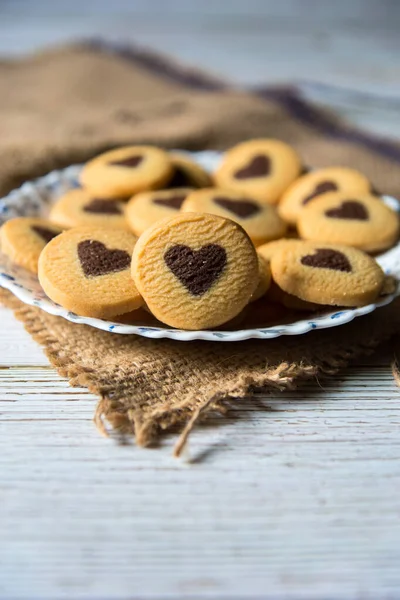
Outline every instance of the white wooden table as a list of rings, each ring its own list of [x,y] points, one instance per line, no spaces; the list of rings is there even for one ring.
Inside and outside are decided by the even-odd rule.
[[[91,421],[96,399],[84,390],[70,387],[49,365],[45,357],[8,310],[0,309],[1,329],[0,344],[0,599],[168,599],[252,599],[307,598],[374,599],[400,596],[400,394],[392,380],[388,366],[390,357],[381,355],[362,361],[334,378],[304,385],[298,393],[274,394],[266,400],[264,409],[253,403],[238,403],[236,416],[194,431],[184,460],[172,459],[173,438],[168,436],[157,450],[144,450],[100,437]],[[398,62],[387,60],[398,43],[395,18],[381,15],[393,2],[368,2],[369,9],[360,11],[361,2],[339,3],[338,12],[312,13],[311,25],[292,0],[283,3],[247,1],[246,31],[235,29],[236,17],[244,7],[236,1],[224,6],[205,2],[204,19],[215,26],[209,34],[199,27],[200,2],[184,12],[185,32],[172,21],[183,2],[172,2],[172,17],[164,23],[157,2],[118,3],[96,3],[103,7],[92,21],[79,3],[15,0],[0,4],[0,51],[28,49],[49,41],[56,35],[48,23],[64,23],[68,35],[106,31],[108,22],[113,33],[133,38],[141,30],[141,42],[163,44],[173,53],[236,76],[237,80],[256,83],[274,79],[272,61],[263,65],[254,38],[267,41],[288,77],[296,67],[287,57],[279,60],[277,26],[289,40],[297,27],[301,69],[316,64],[315,78],[325,82],[330,72],[335,82],[348,87],[357,61],[351,66],[337,40],[354,37],[361,67],[355,86],[376,91],[383,81],[385,101],[376,96],[369,109],[342,97],[331,100],[347,115],[378,130],[400,128],[394,117],[398,99],[386,99],[398,90]],[[210,51],[210,39],[225,30],[225,43]],[[339,37],[321,41],[316,33],[335,28]],[[39,15],[51,9],[52,14],[43,25]],[[349,3],[352,17],[346,20],[342,12]],[[313,52],[323,44],[325,57]],[[368,70],[368,53],[375,61]],[[240,50],[234,52],[236,35]],[[384,40],[378,52],[377,40]]]

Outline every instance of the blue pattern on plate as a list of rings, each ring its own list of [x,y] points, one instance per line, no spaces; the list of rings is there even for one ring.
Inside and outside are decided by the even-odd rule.
[[[340,325],[389,303],[399,293],[399,289],[392,295],[381,299],[375,304],[359,308],[333,312],[315,317],[312,321],[302,320],[276,327],[267,327],[233,331],[188,331],[172,329],[167,327],[149,327],[120,324],[94,318],[82,317],[64,309],[46,297],[35,276],[21,268],[10,263],[4,256],[0,255],[0,285],[8,289],[24,302],[38,307],[47,312],[64,318],[75,323],[86,324],[116,334],[134,334],[152,338],[169,338],[175,340],[189,341],[198,339],[222,342],[250,339],[269,339],[284,335],[298,335],[312,330]],[[0,225],[7,220],[19,216],[29,216],[45,214],[52,202],[68,190],[79,186],[79,164],[59,171],[55,171],[44,177],[32,182],[25,183],[21,188],[13,191],[0,201]],[[378,261],[386,272],[400,279],[400,243],[394,248],[379,257]],[[221,158],[221,153],[205,151],[207,152],[193,153],[193,157],[200,165],[209,170],[213,170]],[[393,198],[383,197],[384,202],[400,212],[400,203]]]

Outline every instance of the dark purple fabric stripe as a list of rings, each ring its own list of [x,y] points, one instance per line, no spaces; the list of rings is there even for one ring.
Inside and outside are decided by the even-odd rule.
[[[159,55],[128,44],[115,44],[100,40],[90,40],[83,43],[85,46],[96,50],[117,55],[125,59],[133,62],[155,73],[161,77],[174,81],[193,89],[197,89],[207,91],[217,91],[225,89],[227,86],[222,82],[207,76],[207,75],[191,69],[186,69],[175,64]]]
[[[394,161],[400,162],[400,145],[387,140],[344,125],[339,124],[309,102],[301,98],[295,87],[286,86],[278,87],[271,86],[246,90],[260,97],[275,102],[284,108],[294,118],[326,136],[362,146],[378,154]],[[130,44],[115,44],[102,40],[96,39],[81,43],[87,47],[98,51],[111,53],[133,62],[155,73],[160,76],[194,89],[212,92],[233,89],[233,87],[222,81],[197,71],[183,68],[155,53],[149,52]]]
[[[374,136],[368,134],[354,128],[343,126],[332,120],[324,113],[316,108],[310,103],[301,98],[297,91],[293,88],[263,88],[254,90],[254,93],[269,100],[275,101],[285,108],[285,110],[301,122],[318,130],[323,134],[331,137],[364,146],[383,156],[396,161],[400,161],[400,146],[387,140]]]

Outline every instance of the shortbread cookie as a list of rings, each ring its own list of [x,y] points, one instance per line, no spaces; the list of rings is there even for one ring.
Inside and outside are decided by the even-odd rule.
[[[310,241],[349,245],[371,253],[385,250],[393,246],[399,236],[400,223],[398,214],[383,203],[379,198],[369,195],[360,195],[334,192],[322,196],[306,206],[300,214],[297,226],[301,237]]]
[[[214,215],[193,213],[182,213],[174,217],[158,222],[146,231],[140,238],[135,248],[132,261],[132,275],[139,290],[152,313],[161,321],[173,327],[191,330],[204,329],[217,326],[227,322],[238,314],[249,301],[258,284],[259,278],[259,269],[257,256],[253,245],[246,233],[237,223]]]
[[[180,187],[175,189],[143,192],[132,197],[127,206],[126,216],[130,227],[135,234],[139,236],[149,227],[159,220],[174,216],[181,208],[184,201],[193,190]]]
[[[217,170],[214,177],[217,185],[222,188],[231,189],[257,199],[265,203],[276,204],[285,190],[300,174],[302,170],[302,164],[299,156],[295,150],[286,143],[273,139],[258,139],[241,143],[226,152],[221,164]]]
[[[133,311],[114,317],[113,320],[121,324],[141,326],[154,327],[158,327],[162,324],[143,306]]]
[[[280,304],[288,309],[297,311],[306,312],[313,312],[321,309],[321,305],[319,304],[308,302],[301,299],[282,290],[276,283],[277,282],[272,282],[267,292],[267,298],[272,302]]]
[[[49,241],[60,234],[63,230],[46,219],[26,217],[18,217],[8,221],[1,227],[0,234],[0,241],[1,251],[10,258],[12,262],[36,274],[38,269],[38,262],[40,254]]]
[[[347,246],[333,245],[322,243],[303,242],[294,246],[286,246],[272,256],[271,267],[272,275],[274,280],[282,290],[306,301],[320,304],[346,306],[360,306],[374,302],[380,293],[384,282],[384,273],[380,267],[373,258],[361,251]]]
[[[281,237],[285,234],[287,227],[283,220],[278,215],[275,208],[259,201],[245,196],[239,193],[215,188],[209,188],[195,191],[189,194],[182,206],[183,212],[204,212],[214,214],[231,219],[239,223],[246,231],[256,246]]]
[[[112,150],[98,156],[90,161],[84,166],[80,175],[80,180],[83,186],[94,196],[104,198],[127,197],[144,190],[160,188],[171,179],[173,172],[172,164],[166,152],[159,148],[147,146],[130,146]]]
[[[199,164],[189,158],[187,155],[180,152],[169,152],[168,155],[172,163],[173,169],[174,171],[171,179],[168,183],[168,188],[197,188],[210,187],[212,184],[212,178]]]
[[[266,294],[270,287],[271,283],[271,272],[269,262],[264,259],[261,255],[258,255],[259,273],[259,282],[257,287],[255,291],[252,296],[250,301],[253,302],[259,299]]]
[[[258,254],[262,256],[266,261],[271,262],[272,258],[275,253],[283,248],[290,247],[303,242],[297,239],[291,238],[283,238],[269,242],[257,247]]]
[[[65,308],[80,315],[108,319],[134,310],[143,305],[143,301],[130,275],[131,257],[136,240],[133,234],[122,229],[108,229],[96,227],[77,227],[66,231],[46,246],[39,259],[39,280],[46,294],[55,302],[59,303]]]
[[[278,209],[279,214],[285,221],[291,225],[296,225],[298,219],[304,207],[308,206],[313,200],[322,195],[330,192],[337,191],[352,194],[368,194],[371,190],[371,185],[368,179],[361,173],[357,170],[345,167],[329,167],[312,171],[304,175],[291,184],[282,197]]]
[[[128,228],[125,212],[126,203],[116,198],[101,198],[93,196],[82,188],[77,188],[69,191],[56,201],[50,211],[49,217],[51,221],[65,228],[69,228],[84,225],[86,226]]]

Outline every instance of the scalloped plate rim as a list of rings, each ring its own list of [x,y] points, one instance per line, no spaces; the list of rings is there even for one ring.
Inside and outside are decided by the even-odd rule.
[[[322,315],[316,315],[314,319],[304,319],[286,324],[229,331],[220,330],[204,330],[194,331],[142,325],[130,325],[77,315],[54,303],[48,298],[36,298],[33,292],[25,287],[15,278],[6,273],[0,272],[0,286],[9,290],[19,299],[26,304],[37,307],[52,315],[61,317],[71,322],[88,325],[104,331],[127,335],[137,335],[153,339],[161,339],[165,338],[177,341],[192,341],[196,340],[215,341],[243,341],[251,339],[271,339],[285,335],[302,335],[311,331],[339,326],[349,322],[358,317],[371,313],[376,309],[389,304],[400,292],[400,286],[397,287],[396,292],[382,298],[378,302],[354,309],[348,308],[341,308]],[[60,187],[67,182],[72,186],[78,175],[82,165],[71,165],[63,169],[55,170],[42,177],[26,182],[19,188],[13,190],[5,197],[0,199],[0,210],[4,206],[12,206],[24,195],[32,196],[33,203],[37,203],[41,206],[46,204],[46,200],[39,195],[45,189],[50,195],[54,188]],[[200,164],[206,168],[214,167],[221,157],[221,153],[217,151],[192,152],[177,150],[193,157]],[[384,200],[400,213],[400,204],[396,199],[386,196]],[[381,256],[385,256],[396,251],[400,256],[400,243]]]

